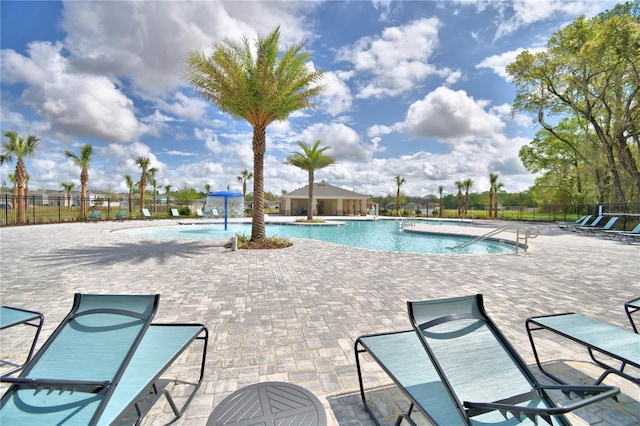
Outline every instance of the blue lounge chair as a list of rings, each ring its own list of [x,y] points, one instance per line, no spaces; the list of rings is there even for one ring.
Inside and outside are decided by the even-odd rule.
[[[600,222],[604,217],[605,216],[601,215],[595,218],[592,222],[577,226],[569,226],[568,228],[573,231],[582,231],[587,228],[592,228],[597,227]]]
[[[626,314],[628,318],[635,333],[639,333],[638,327],[636,325],[633,317],[636,312],[640,311],[640,297],[627,301],[624,306]]]
[[[119,220],[124,219],[125,219],[127,215],[127,211],[125,210],[121,210],[115,215],[115,219]]]
[[[7,376],[21,369],[24,365],[32,356],[44,321],[44,317],[41,313],[13,307],[3,306],[0,309],[0,330],[4,330],[14,326],[23,325],[35,327],[36,329],[28,354],[25,361],[20,363],[16,363],[8,360],[1,360],[0,364],[10,366],[10,369],[2,372],[2,376]]]
[[[92,212],[87,218],[87,220],[99,220],[101,215],[101,211],[97,210],[93,211]]]
[[[411,400],[408,412],[398,415],[396,426],[404,420],[413,425],[412,412],[417,409],[436,425],[469,425],[473,424],[516,425],[533,425],[540,418],[553,425],[569,425],[563,414],[618,394],[620,389],[612,386],[548,386],[539,384],[524,362],[484,311],[482,295],[408,303],[409,314],[414,333],[410,331],[364,336],[356,340],[356,357],[361,393],[365,407],[376,424],[380,424],[366,401],[360,366],[359,353],[368,352]],[[556,405],[548,393],[556,390],[581,396],[575,402],[561,406]]]
[[[579,226],[584,225],[587,221],[591,219],[592,215],[586,215],[581,217],[574,221],[570,221],[558,222],[557,223],[560,228],[565,228],[569,226]]]
[[[636,234],[640,235],[640,223],[638,223],[633,229],[629,231],[623,230],[611,230],[613,229],[603,231],[598,234],[605,238],[610,239],[614,239],[618,238],[622,240],[625,236],[630,234],[632,235]]]
[[[617,217],[611,217],[604,226],[600,227],[581,227],[577,229],[582,231],[585,235],[590,235],[599,234],[600,232],[610,230],[615,224],[619,218]]]
[[[153,404],[146,400],[152,394],[159,399],[157,382],[161,374],[197,339],[203,342],[200,376],[180,410],[167,392],[163,393],[168,399],[176,417],[180,417],[192,399],[202,382],[208,336],[207,328],[200,324],[150,324],[158,307],[159,295],[94,295],[76,294],[71,311],[32,359],[26,364],[18,377],[1,378],[12,385],[1,399],[0,424],[59,424],[110,425],[132,415],[140,422]],[[145,398],[145,408],[138,403]]]

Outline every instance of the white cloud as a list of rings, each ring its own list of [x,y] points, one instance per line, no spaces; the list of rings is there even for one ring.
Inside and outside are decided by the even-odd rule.
[[[341,123],[335,123],[327,124],[319,123],[309,127],[302,132],[302,140],[308,144],[313,144],[317,140],[321,140],[321,146],[327,146],[331,147],[325,153],[333,157],[338,161],[343,160],[369,160],[372,156],[372,149],[363,145],[358,134],[351,128]]]
[[[416,84],[422,81],[430,75],[437,74],[436,68],[427,62],[438,44],[438,30],[440,23],[436,18],[424,18],[399,27],[387,27],[380,36],[363,37],[352,45],[340,49],[337,54],[337,60],[352,63],[358,75],[357,80],[360,85],[359,90],[356,96],[360,98],[395,96],[414,88]]]
[[[491,134],[501,131],[504,125],[498,116],[488,113],[484,108],[486,102],[475,100],[462,90],[454,91],[445,87],[440,87],[426,95],[424,99],[413,103],[408,109],[404,126],[411,134],[417,137],[428,137],[446,141],[460,140],[464,141]]]
[[[325,72],[320,83],[325,87],[320,98],[320,103],[325,111],[331,115],[335,116],[349,111],[352,104],[352,96],[350,88],[346,82],[352,75],[352,73],[344,72]]]
[[[493,55],[486,58],[476,65],[476,68],[488,68],[501,77],[508,81],[512,81],[506,71],[506,67],[511,63],[515,61],[518,55],[526,49],[520,48],[512,51],[505,52],[499,55]],[[533,48],[527,49],[530,53],[535,54],[546,49],[538,47],[536,47],[538,48]]]

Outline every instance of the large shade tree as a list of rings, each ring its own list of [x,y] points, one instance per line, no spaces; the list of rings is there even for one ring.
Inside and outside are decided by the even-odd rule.
[[[246,120],[253,127],[252,146],[254,157],[254,168],[253,213],[251,241],[265,240],[266,236],[264,213],[264,157],[266,149],[266,128],[274,121],[287,119],[292,112],[313,107],[311,99],[322,91],[322,86],[317,84],[322,75],[321,71],[312,69],[308,63],[309,53],[304,51],[305,41],[289,46],[282,52],[279,48],[280,29],[278,27],[267,36],[257,36],[254,49],[245,36],[240,43],[229,39],[215,44],[212,53],[208,55],[203,52],[192,51],[188,54],[186,79],[200,95],[214,103],[219,109],[234,118]]]
[[[321,169],[335,163],[335,158],[324,154],[324,151],[331,147],[320,147],[321,141],[318,140],[311,146],[299,140],[298,144],[301,150],[293,153],[286,160],[287,163],[300,168],[308,172],[308,184],[309,188],[308,195],[307,220],[312,220],[314,208],[313,195],[314,176],[315,170]]]
[[[33,156],[39,145],[40,139],[34,135],[29,135],[26,140],[15,131],[9,130],[4,133],[4,139],[2,143],[2,162],[12,162],[15,156],[16,162],[16,166],[14,175],[17,189],[16,194],[18,199],[17,206],[16,219],[18,224],[22,224],[26,222],[26,198],[25,194],[28,178],[25,161],[25,158]]]
[[[74,164],[81,169],[80,178],[81,190],[80,213],[80,219],[86,219],[87,193],[87,187],[89,179],[89,174],[88,172],[91,160],[93,146],[89,144],[85,144],[81,149],[79,155],[73,152],[68,150],[65,151],[65,156],[71,159]]]

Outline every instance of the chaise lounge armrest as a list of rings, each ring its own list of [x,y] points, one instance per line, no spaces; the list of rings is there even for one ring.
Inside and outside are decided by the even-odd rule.
[[[470,416],[496,410],[500,411],[506,419],[506,414],[510,413],[516,418],[521,420],[522,413],[533,421],[537,415],[545,420],[548,424],[552,425],[551,416],[564,414],[602,400],[612,397],[616,400],[616,395],[620,392],[619,388],[614,386],[605,386],[601,385],[593,386],[559,385],[538,385],[535,390],[525,394],[512,397],[500,401],[492,402],[475,402],[463,401],[464,407],[468,409]],[[571,392],[577,394],[581,399],[569,405],[541,408],[537,407],[530,407],[516,404],[520,402],[529,401],[539,397],[538,390],[543,390],[560,391],[570,398]]]
[[[42,390],[48,390],[48,394],[55,391],[61,393],[68,391],[71,393],[77,392],[92,393],[97,394],[104,393],[112,384],[108,381],[89,381],[75,380],[53,379],[23,378],[25,377],[1,377],[0,382],[4,382],[14,384],[22,388],[34,388],[36,394]]]

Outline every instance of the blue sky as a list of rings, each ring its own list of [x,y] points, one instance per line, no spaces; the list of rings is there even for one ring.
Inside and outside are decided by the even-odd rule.
[[[149,157],[160,186],[224,189],[242,190],[237,178],[244,169],[252,170],[251,129],[246,122],[230,119],[210,103],[196,96],[183,79],[187,51],[209,51],[216,41],[267,34],[280,25],[283,46],[306,40],[313,68],[324,70],[324,93],[315,100],[317,108],[293,113],[286,122],[275,122],[268,128],[265,161],[265,190],[277,194],[307,185],[307,173],[283,162],[299,145],[320,140],[337,164],[316,172],[316,179],[373,196],[395,194],[395,175],[404,176],[403,193],[412,196],[435,195],[442,184],[446,193],[456,193],[455,180],[473,179],[472,192],[488,191],[488,173],[497,173],[507,192],[526,190],[536,178],[523,168],[517,153],[538,130],[530,117],[509,116],[515,92],[504,71],[521,49],[542,49],[552,33],[581,15],[592,16],[614,6],[616,2],[535,0],[503,2],[485,0],[400,2],[382,1],[275,2],[223,1],[68,1],[0,1],[1,33],[0,128],[40,136],[41,144],[36,156],[27,160],[31,189],[60,189],[61,182],[79,182],[79,170],[63,156],[66,149],[78,152],[85,142],[94,146],[89,189],[126,192],[124,174],[140,179],[135,157]],[[15,163],[0,166],[0,175],[5,182]]]

